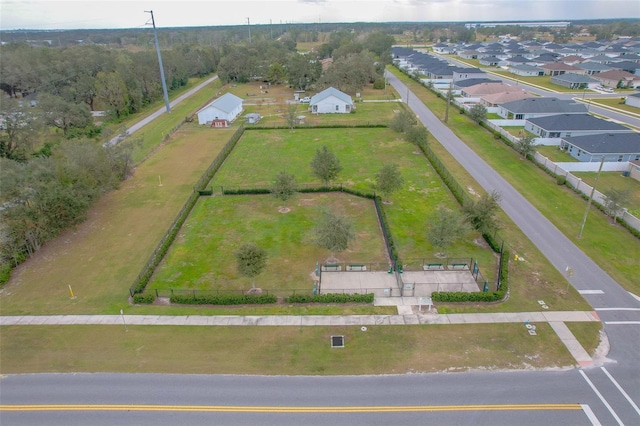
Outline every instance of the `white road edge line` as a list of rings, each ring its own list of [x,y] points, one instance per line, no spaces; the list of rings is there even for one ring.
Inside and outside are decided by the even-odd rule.
[[[640,409],[630,397],[624,390],[621,386],[604,367],[601,367],[601,369],[607,376],[618,389],[627,400],[637,413],[640,415]]]
[[[604,291],[602,290],[578,290],[579,294],[584,295],[599,295],[604,294]]]
[[[639,301],[640,301],[640,296],[637,295],[631,292],[628,293],[635,299]]]
[[[624,424],[618,416],[613,409],[605,399],[595,386],[586,375],[583,370],[579,370],[579,372],[587,383],[609,411],[620,426],[624,426]]]
[[[592,426],[601,426],[601,424],[593,412],[588,404],[580,404],[583,411],[591,422]]]
[[[640,321],[605,321],[604,324],[611,325],[640,325]]]
[[[622,308],[595,308],[595,311],[640,311],[640,308],[624,308],[620,307]]]

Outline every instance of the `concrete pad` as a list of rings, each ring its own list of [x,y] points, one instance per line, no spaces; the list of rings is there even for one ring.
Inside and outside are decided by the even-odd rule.
[[[405,324],[410,325],[416,325],[420,324],[420,322],[418,316],[419,315],[405,315],[403,316]]]
[[[398,314],[399,315],[409,315],[413,314],[413,311],[411,306],[403,305],[401,306],[397,306]]]
[[[465,314],[447,314],[447,318],[448,318],[450,324],[464,324],[465,322]]]
[[[548,322],[554,321],[577,322],[597,321],[594,317],[592,313],[587,311],[554,311],[550,312],[544,312],[543,314]]]

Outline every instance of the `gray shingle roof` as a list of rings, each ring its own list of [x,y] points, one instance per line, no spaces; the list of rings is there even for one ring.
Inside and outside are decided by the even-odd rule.
[[[316,104],[322,100],[330,96],[334,96],[339,99],[346,103],[346,104],[353,105],[353,101],[350,96],[332,87],[330,87],[311,97],[310,103],[311,105]]]
[[[640,133],[632,133],[601,134],[584,136],[569,137],[563,138],[569,143],[591,154],[605,154],[609,153],[618,154],[625,154],[629,153],[633,154],[640,153]]]
[[[504,108],[514,113],[550,113],[562,114],[565,113],[586,113],[588,108],[584,105],[570,100],[563,100],[552,97],[534,97],[506,103],[501,105]]]
[[[220,97],[209,104],[200,111],[212,106],[224,112],[228,113],[233,111],[238,105],[242,105],[243,100],[237,96],[230,93],[226,93]]]
[[[540,128],[551,131],[582,131],[589,130],[612,131],[621,131],[625,130],[631,132],[633,131],[627,127],[617,123],[601,119],[589,114],[560,114],[550,116],[531,118],[527,120]]]

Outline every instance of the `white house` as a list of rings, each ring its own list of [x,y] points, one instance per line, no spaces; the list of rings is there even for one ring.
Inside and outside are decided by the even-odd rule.
[[[227,127],[235,118],[239,116],[243,109],[243,100],[237,96],[230,93],[226,93],[197,112],[198,120],[199,124],[204,125],[210,125],[214,127]]]
[[[350,96],[332,87],[330,87],[310,98],[309,110],[313,113],[321,114],[328,113],[349,113],[355,109],[353,100]]]
[[[635,107],[640,108],[640,92],[626,96],[625,104],[631,106]]]

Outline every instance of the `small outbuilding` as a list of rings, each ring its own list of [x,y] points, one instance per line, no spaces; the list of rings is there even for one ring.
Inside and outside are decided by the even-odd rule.
[[[240,115],[243,109],[243,100],[237,96],[230,93],[226,93],[197,112],[198,119],[198,123],[202,125],[209,125],[213,127],[226,127]]]
[[[312,113],[322,114],[331,113],[349,113],[355,109],[353,100],[350,96],[332,87],[330,87],[310,98],[309,109]]]

